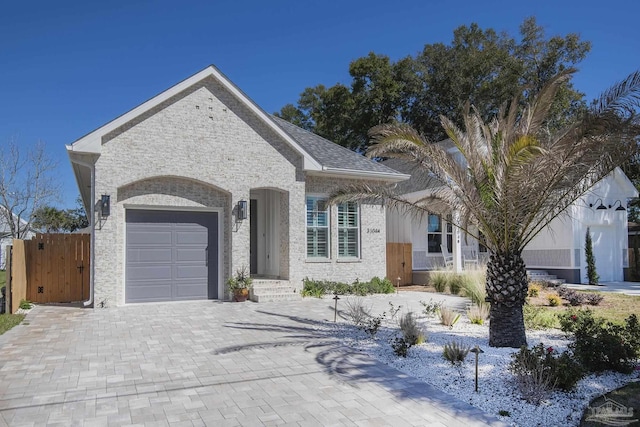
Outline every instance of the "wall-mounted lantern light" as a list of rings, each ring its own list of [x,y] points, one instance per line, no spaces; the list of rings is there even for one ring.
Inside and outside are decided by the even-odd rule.
[[[239,200],[237,204],[237,219],[240,220],[246,220],[248,215],[247,202],[246,200]]]
[[[600,202],[599,206],[597,206],[596,210],[606,210],[607,208],[602,202],[602,198],[601,200],[600,198],[596,200],[596,203],[591,203],[590,202],[589,207],[593,207],[598,201]]]
[[[616,203],[620,205],[614,210],[617,211],[626,211],[626,208],[622,206],[621,202],[620,200],[616,200],[616,202],[614,202],[613,206],[609,206],[610,208],[616,205]]]
[[[102,218],[107,218],[110,214],[110,195],[102,195],[100,201],[100,213]]]

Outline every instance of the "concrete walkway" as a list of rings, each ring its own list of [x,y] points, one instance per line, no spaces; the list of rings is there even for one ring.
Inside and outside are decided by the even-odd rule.
[[[572,284],[567,284],[566,286],[573,289],[580,290],[590,290],[603,292],[607,292],[622,293],[627,295],[640,296],[640,282],[607,282],[596,286],[592,285]]]
[[[318,326],[322,321],[333,320],[333,300],[306,299],[299,302],[275,303],[224,303],[212,301],[137,305],[106,309],[92,309],[46,306],[34,307],[23,323],[0,337],[0,426],[113,426],[134,425],[157,426],[251,426],[270,425],[303,426],[503,426],[498,420],[423,383],[343,346],[338,339]],[[389,308],[388,301],[419,311],[418,300],[425,297],[409,292],[370,299],[373,305]]]

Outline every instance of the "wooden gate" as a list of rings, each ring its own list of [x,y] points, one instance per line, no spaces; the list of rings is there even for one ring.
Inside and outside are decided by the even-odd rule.
[[[387,273],[387,277],[395,286],[398,282],[398,277],[400,277],[400,285],[412,285],[412,243],[387,243],[386,250]]]
[[[26,299],[32,302],[41,303],[56,303],[89,300],[90,260],[90,234],[38,234],[30,240],[24,241],[24,251],[14,251],[12,263],[12,270],[23,270],[26,274]],[[20,286],[15,280],[19,277],[13,276],[13,287]],[[14,242],[14,249],[22,245],[15,245],[18,241]]]

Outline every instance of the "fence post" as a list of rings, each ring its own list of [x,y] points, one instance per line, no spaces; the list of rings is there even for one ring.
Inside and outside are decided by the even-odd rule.
[[[5,295],[3,311],[5,313],[11,313],[11,295],[12,283],[11,279],[12,273],[12,245],[7,245],[5,253],[6,258],[5,267],[6,278],[5,289]]]
[[[20,301],[26,298],[27,276],[26,265],[25,240],[13,239],[11,283],[11,305],[10,313],[14,313],[18,310]]]

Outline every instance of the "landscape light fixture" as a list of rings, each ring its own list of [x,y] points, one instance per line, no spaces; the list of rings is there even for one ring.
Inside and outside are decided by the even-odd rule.
[[[597,204],[598,201],[600,201],[600,203],[596,210],[606,210],[607,208],[602,202],[602,198],[601,200],[600,198],[596,200],[596,203],[590,203],[589,206],[589,207],[593,207],[595,205],[593,204]]]
[[[621,202],[620,200],[616,200],[617,201],[612,205],[615,206],[617,202],[620,205],[614,210],[617,211],[626,211],[626,208],[622,206]],[[609,206],[610,208],[613,206]]]
[[[237,219],[240,220],[246,220],[248,215],[247,208],[247,201],[245,200],[239,200],[237,204]]]

